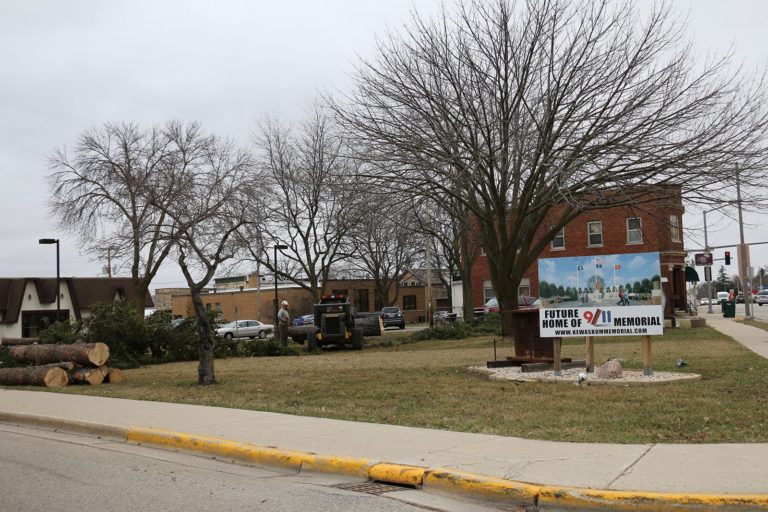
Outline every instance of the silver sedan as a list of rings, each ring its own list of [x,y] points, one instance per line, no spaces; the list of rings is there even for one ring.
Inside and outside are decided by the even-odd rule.
[[[256,337],[263,339],[269,334],[273,332],[274,328],[273,324],[265,324],[255,320],[236,320],[223,325],[217,329],[217,334],[229,340],[236,338],[243,338],[247,337],[252,339]]]

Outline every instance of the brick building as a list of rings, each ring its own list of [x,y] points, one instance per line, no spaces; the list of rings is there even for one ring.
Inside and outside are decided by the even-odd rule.
[[[275,292],[274,281],[260,281],[255,273],[245,277],[229,277],[217,279],[213,288],[202,294],[202,302],[208,310],[219,312],[225,320],[246,319],[254,319],[269,323],[274,323],[274,302]],[[375,289],[373,281],[368,279],[351,279],[347,280],[329,280],[326,284],[326,293],[341,293],[346,294],[359,312],[375,311]],[[410,281],[404,287],[401,282],[400,292],[392,304],[401,308],[408,323],[425,319],[425,287],[423,283]],[[293,282],[285,281],[278,281],[277,297],[279,302],[285,300],[289,302],[292,317],[313,313],[313,300],[310,293]],[[186,318],[195,316],[190,295],[186,290],[171,296],[173,318]]]
[[[540,258],[548,258],[650,252],[660,252],[662,287],[666,299],[665,316],[673,315],[676,309],[685,309],[686,297],[685,272],[685,251],[683,245],[682,222],[683,211],[682,198],[679,193],[675,199],[666,198],[643,203],[641,207],[621,206],[592,211],[583,214],[565,226],[541,254]],[[482,253],[473,267],[472,281],[474,306],[479,307],[495,295],[491,283],[487,257]],[[518,295],[538,296],[538,265],[534,264],[526,272],[518,290]]]

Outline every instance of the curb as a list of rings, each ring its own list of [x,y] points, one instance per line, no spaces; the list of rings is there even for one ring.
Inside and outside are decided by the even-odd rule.
[[[669,493],[631,491],[618,491],[533,484],[446,468],[432,468],[374,461],[361,458],[330,456],[255,445],[218,438],[145,427],[123,427],[19,413],[0,412],[0,422],[24,424],[89,435],[114,438],[122,441],[197,452],[300,472],[305,470],[353,476],[381,482],[433,491],[465,495],[488,500],[511,502],[519,506],[581,510],[611,509],[616,510],[706,510],[714,508],[729,510],[768,510],[768,494],[727,494]]]

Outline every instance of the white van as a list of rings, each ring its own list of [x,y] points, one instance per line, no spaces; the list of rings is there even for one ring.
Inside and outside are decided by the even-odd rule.
[[[717,292],[717,301],[721,303],[727,301],[729,297],[729,292],[723,292]]]

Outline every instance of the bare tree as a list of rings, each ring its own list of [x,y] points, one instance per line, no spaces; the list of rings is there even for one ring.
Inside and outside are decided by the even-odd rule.
[[[661,199],[682,190],[688,201],[720,201],[733,178],[734,162],[750,167],[749,180],[755,184],[765,180],[766,134],[767,123],[763,84],[729,68],[729,57],[698,63],[681,39],[685,28],[676,22],[669,5],[662,5],[643,20],[631,2],[536,0],[513,6],[507,1],[484,2],[476,0],[429,20],[416,15],[408,28],[381,41],[376,60],[359,64],[354,91],[334,108],[355,144],[366,149],[371,179],[404,192],[414,191],[440,202],[448,196],[467,209],[488,258],[492,283],[501,305],[505,332],[510,334],[520,279],[559,230],[584,211]]]
[[[349,156],[331,118],[317,106],[297,129],[288,128],[275,119],[265,119],[258,125],[255,139],[259,150],[260,164],[265,176],[261,185],[262,193],[267,199],[267,230],[247,235],[250,243],[251,257],[272,272],[297,284],[311,293],[315,303],[319,301],[332,268],[345,257],[340,247],[355,222],[354,210],[358,202],[357,187],[353,180],[358,163]],[[282,244],[288,248],[280,251],[280,263],[275,262],[269,248]]]
[[[184,165],[169,166],[165,184],[159,182],[150,194],[152,203],[157,196],[168,221],[165,226],[169,236],[177,240],[175,248],[178,263],[190,289],[197,325],[197,338],[199,358],[198,383],[202,385],[215,384],[214,353],[216,342],[209,315],[202,302],[201,292],[227,261],[233,261],[239,252],[243,250],[238,233],[247,227],[255,230],[253,226],[260,221],[261,206],[253,193],[254,161],[249,153],[239,149],[231,142],[175,125],[169,127],[167,135],[177,149],[177,157],[184,160]],[[165,204],[161,198],[174,195],[174,201]]]
[[[359,209],[358,220],[348,236],[346,248],[349,256],[348,262],[350,266],[362,272],[374,281],[375,295],[374,306],[376,310],[392,305],[399,293],[400,279],[404,271],[412,266],[415,255],[419,252],[419,243],[421,239],[416,232],[417,218],[407,204],[393,200],[385,195],[360,192],[366,199]]]
[[[49,160],[52,172],[48,177],[52,197],[49,204],[52,212],[61,226],[77,236],[85,251],[98,256],[108,250],[117,261],[127,262],[131,273],[136,311],[143,315],[145,295],[152,280],[176,241],[166,237],[161,228],[166,220],[162,208],[172,198],[158,198],[159,207],[148,203],[143,192],[152,188],[165,167],[171,165],[170,156],[173,151],[162,129],[156,128],[145,129],[130,123],[117,124],[107,123],[100,128],[87,131],[80,135],[73,150],[55,149]],[[198,130],[196,125],[190,125],[190,131]]]
[[[462,296],[463,302],[462,311],[464,318],[473,318],[472,268],[480,253],[480,243],[472,226],[469,222],[470,218],[465,208],[451,197],[445,197],[443,203],[432,203],[414,210],[421,213],[417,216],[419,228],[423,235],[433,242],[433,249],[431,253],[433,257],[432,268],[437,269],[442,284],[450,298],[452,294],[452,282],[453,276],[460,276],[462,283]],[[428,220],[424,214],[424,208],[429,208],[430,214]]]

